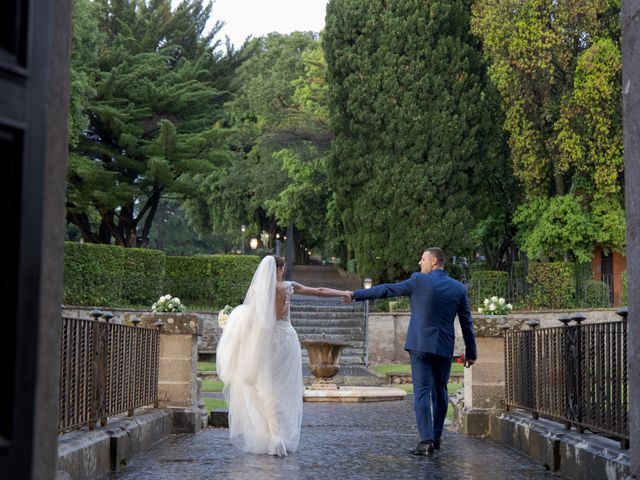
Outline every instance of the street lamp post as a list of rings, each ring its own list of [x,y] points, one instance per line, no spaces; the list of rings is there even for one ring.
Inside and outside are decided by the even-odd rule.
[[[256,250],[258,246],[258,239],[256,238],[251,238],[250,243],[250,247],[253,249],[251,250]]]
[[[369,300],[367,299],[364,305],[365,312],[364,329],[364,359],[365,367],[369,366],[368,365],[368,328],[369,306]],[[372,279],[368,277],[364,279],[363,285],[364,289],[370,289],[372,286]]]
[[[246,230],[246,226],[245,225],[241,225],[242,239],[242,243],[241,247],[242,255],[246,254],[245,253],[244,235]]]

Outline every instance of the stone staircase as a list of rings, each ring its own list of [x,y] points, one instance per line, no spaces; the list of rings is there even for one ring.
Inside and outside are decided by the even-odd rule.
[[[300,340],[311,339],[322,339],[324,334],[324,339],[343,341],[352,345],[341,352],[340,365],[349,366],[361,366],[365,364],[364,319],[364,311],[362,303],[355,303],[348,305],[343,305],[338,302],[295,300],[295,296],[291,306],[291,321],[298,334]],[[303,347],[302,352],[303,365],[307,365],[309,362],[307,349]]]

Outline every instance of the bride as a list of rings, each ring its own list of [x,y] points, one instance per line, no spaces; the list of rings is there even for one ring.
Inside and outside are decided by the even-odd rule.
[[[267,256],[259,264],[243,303],[232,311],[218,343],[216,358],[218,375],[225,385],[223,392],[229,408],[229,434],[232,444],[248,453],[267,454],[282,456],[297,450],[299,441],[302,416],[303,386],[300,345],[296,332],[290,322],[290,300],[294,293],[306,295],[329,297],[343,297],[344,302],[350,299],[349,292],[325,288],[309,288],[294,282],[284,282],[285,265],[283,257]]]

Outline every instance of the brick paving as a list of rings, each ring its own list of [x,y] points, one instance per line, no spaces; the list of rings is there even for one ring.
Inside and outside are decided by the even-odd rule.
[[[168,480],[231,479],[254,480],[325,479],[337,480],[348,479],[476,479],[481,480],[562,478],[545,471],[543,467],[519,452],[484,439],[468,437],[449,431],[444,433],[442,449],[427,457],[415,457],[407,452],[418,440],[411,397],[406,400],[390,402],[345,404],[333,403],[305,404],[301,439],[299,451],[284,458],[245,454],[229,444],[227,430],[210,428],[197,435],[173,435],[146,451],[135,456],[122,472],[111,475],[110,480]]]

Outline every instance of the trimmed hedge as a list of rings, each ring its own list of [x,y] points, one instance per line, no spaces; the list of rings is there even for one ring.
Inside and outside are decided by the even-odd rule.
[[[506,299],[508,286],[508,273],[503,271],[479,270],[473,270],[471,276],[471,287],[469,295],[469,301],[476,308],[482,304],[485,298],[489,298],[493,296],[505,297]]]
[[[164,252],[150,249],[126,248],[111,245],[65,242],[64,275],[64,304],[109,307],[151,306],[161,295],[168,294],[179,297],[185,305],[221,307],[227,304],[238,305],[242,302],[259,261],[257,256],[219,255],[208,255],[189,257],[167,257]]]
[[[530,263],[528,271],[528,281],[531,286],[530,294],[527,297],[526,302],[530,308],[563,309],[573,307],[576,290],[576,281],[574,265],[570,263],[562,262],[551,262],[547,263]]]
[[[160,251],[145,249],[129,249],[111,245],[65,242],[64,249],[64,292],[63,303],[75,305],[106,306],[117,306],[150,304],[158,298],[161,294],[165,270],[165,254]]]
[[[259,257],[255,256],[221,255],[201,255],[193,257],[166,257],[166,272],[165,289],[167,293],[180,297],[183,302],[199,305],[211,305],[216,308],[220,308],[227,304],[234,306],[242,303],[247,290],[259,261]]]
[[[610,300],[611,290],[608,284],[604,282],[595,280],[589,280],[583,283],[585,284],[577,291],[582,294],[579,303],[586,308],[606,308],[610,306]]]

